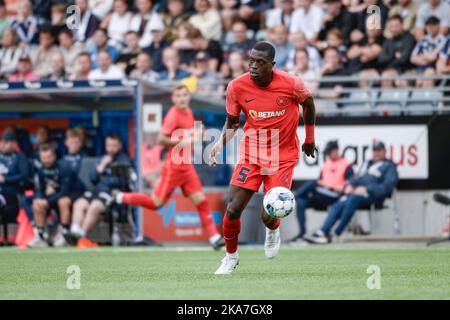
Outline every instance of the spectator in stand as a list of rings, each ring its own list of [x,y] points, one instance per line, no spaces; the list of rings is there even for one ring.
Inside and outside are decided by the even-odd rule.
[[[100,28],[107,30],[107,35],[109,39],[108,44],[118,49],[119,50],[123,47],[126,35],[130,31],[131,25],[131,20],[133,15],[128,9],[128,5],[126,0],[114,0],[114,8],[113,12],[109,13],[105,19],[100,23]]]
[[[378,202],[383,202],[386,198],[390,197],[398,181],[398,173],[395,164],[390,160],[386,158],[386,148],[383,142],[379,141],[374,141],[372,148],[373,154],[372,159],[364,163],[362,167],[357,174],[350,179],[349,183],[345,184],[343,191],[344,195],[336,202],[331,206],[328,216],[322,227],[310,236],[306,236],[305,239],[310,242],[320,244],[330,243],[333,236],[339,238],[346,228],[357,209],[363,206],[372,204]],[[339,225],[332,231],[333,227],[339,219]]]
[[[425,24],[425,28],[426,32],[425,36],[417,43],[412,53],[410,60],[412,64],[416,66],[416,71],[423,72],[428,68],[434,69],[440,53],[444,46],[447,40],[445,36],[440,33],[440,22],[438,18],[434,16],[430,16],[427,20]]]
[[[324,10],[320,7],[314,4],[312,0],[298,0],[299,6],[294,12],[292,18],[292,22],[290,28],[290,33],[303,32],[308,40],[308,42],[313,43],[318,37],[320,31],[322,27],[324,16]]]
[[[382,50],[378,58],[378,62],[383,69],[390,68],[396,69],[400,73],[401,73],[411,68],[410,57],[415,45],[415,37],[408,31],[403,31],[403,22],[400,15],[389,17],[388,25],[390,33],[393,37],[384,41]]]
[[[96,166],[90,176],[91,181],[94,185],[96,189],[86,191],[82,197],[75,201],[73,208],[73,216],[72,220],[71,233],[79,238],[77,245],[78,248],[98,247],[97,243],[93,242],[87,237],[88,233],[95,225],[101,213],[103,213],[111,201],[110,193],[114,190],[126,191],[127,187],[119,177],[115,175],[112,168],[117,164],[128,165],[131,167],[132,163],[129,157],[122,149],[122,143],[119,135],[115,134],[111,134],[107,136],[105,143],[106,154],[99,159]]]
[[[221,70],[222,76],[227,82],[232,80],[245,73],[248,69],[248,65],[243,54],[239,52],[232,52],[228,57],[228,63],[223,63],[221,67]]]
[[[90,56],[89,54],[85,52],[81,52],[77,57],[75,63],[72,74],[70,75],[69,79],[72,80],[88,80],[89,75],[92,69],[92,65]]]
[[[307,49],[297,49],[295,56],[295,63],[294,67],[290,71],[290,73],[296,76],[305,82],[306,86],[314,93],[318,86],[318,73],[310,68],[312,67],[309,62],[309,57]]]
[[[100,51],[103,50],[108,51],[111,58],[114,63],[118,59],[119,53],[117,49],[111,45],[108,44],[108,40],[107,31],[104,29],[98,28],[94,33],[92,37],[93,42],[94,44],[94,48],[90,51],[91,53],[91,59],[93,62],[93,68],[97,68],[97,58]]]
[[[211,7],[211,3],[207,0],[195,0],[195,9],[197,13],[191,16],[189,22],[195,27],[200,30],[205,38],[209,40],[220,40],[222,33],[222,27],[221,18],[218,10]]]
[[[295,63],[295,57],[296,51],[304,49],[308,52],[309,59],[310,63],[310,69],[315,72],[319,72],[321,64],[321,58],[319,53],[317,49],[313,46],[308,44],[306,37],[302,32],[298,32],[290,35],[290,42],[293,44],[294,48],[289,54],[289,58],[286,65],[287,69],[290,70],[294,67]]]
[[[326,9],[323,22],[323,26],[319,33],[318,40],[324,41],[329,31],[335,28],[339,28],[343,34],[344,44],[348,46],[350,43],[350,32],[356,28],[356,18],[354,14],[350,13],[344,5],[343,5],[341,0],[325,0],[325,7]]]
[[[38,23],[36,18],[32,14],[32,3],[28,0],[20,0],[19,4],[16,18],[12,20],[11,26],[16,32],[20,40],[21,47],[28,47],[29,45],[33,45],[38,44],[39,40],[39,36]]]
[[[55,44],[55,40],[54,36],[49,28],[42,28],[39,33],[39,46],[33,50],[31,52],[30,56],[34,67],[33,72],[38,76],[42,78],[46,76],[51,73],[51,59],[53,55],[59,51],[58,47]]]
[[[275,67],[277,68],[286,70],[286,65],[288,61],[289,57],[289,53],[294,50],[294,46],[288,41],[289,31],[286,26],[280,24],[274,28],[273,40],[273,44],[276,50],[275,61],[276,62]]]
[[[201,51],[205,51],[209,57],[209,69],[212,71],[217,71],[219,67],[222,62],[223,54],[222,49],[220,45],[217,41],[213,40],[207,40],[198,29],[192,26],[188,23],[186,23],[186,34],[180,33],[180,38],[176,40],[172,43],[172,47],[173,47],[179,50],[181,63],[184,64],[190,64],[191,61],[195,59],[196,54]]]
[[[9,76],[9,81],[13,82],[24,81],[36,81],[40,80],[40,77],[33,73],[33,65],[31,60],[29,56],[27,55],[22,55],[19,59],[18,63],[17,64],[17,71]]]
[[[249,56],[250,52],[255,44],[255,39],[248,39],[248,29],[246,24],[242,21],[238,20],[239,21],[234,22],[232,28],[233,42],[225,46],[224,50],[225,52],[225,60],[231,52],[235,52],[237,51],[243,53],[247,57]]]
[[[368,28],[368,24],[366,24],[366,32],[364,37],[360,40],[352,44],[347,53],[347,57],[349,61],[348,65],[348,69],[351,74],[357,73],[362,70],[366,70],[371,69],[376,71],[380,69],[380,66],[378,62],[378,57],[381,53],[384,40],[384,37],[381,29],[375,28]]]
[[[50,29],[54,36],[57,36],[63,30],[67,28],[66,23],[67,14],[66,9],[66,5],[65,5],[61,3],[58,3],[51,6],[51,21],[50,25],[51,25]]]
[[[442,75],[446,74],[450,74],[450,37],[441,51],[436,65],[436,69],[437,73]]]
[[[7,17],[7,12],[4,0],[0,0],[0,38],[3,38],[4,31],[8,28],[10,27],[10,22],[8,18]]]
[[[8,27],[4,31],[2,39],[2,46],[0,50],[0,78],[8,78],[12,73],[16,72],[17,66],[19,59],[23,53],[23,49],[18,46],[18,39],[16,34],[13,29]]]
[[[55,247],[64,246],[66,243],[64,235],[68,233],[70,227],[71,201],[69,197],[70,186],[72,185],[72,174],[71,169],[67,162],[57,159],[57,153],[54,145],[50,144],[44,144],[39,147],[39,156],[42,166],[37,172],[37,191],[34,197],[32,204],[36,229],[35,236],[28,245],[31,247],[47,247],[51,242]],[[59,211],[59,220],[60,224],[55,236],[51,239],[48,234],[46,222],[48,213],[53,209]]]
[[[135,4],[138,10],[138,12],[133,17],[131,21],[131,30],[139,33],[140,39],[139,44],[142,49],[148,47],[152,44],[153,38],[153,34],[152,30],[164,30],[164,25],[162,20],[158,14],[152,8],[152,0],[136,0]]]
[[[83,51],[83,44],[79,42],[74,43],[73,34],[70,29],[64,28],[66,29],[62,29],[58,36],[59,42],[59,50],[63,55],[65,63],[65,69],[68,74],[72,74],[75,64],[77,56]]]
[[[440,33],[446,36],[448,35],[450,26],[450,4],[444,0],[428,0],[427,3],[423,3],[420,7],[418,11],[416,23],[416,27],[415,34],[417,39],[420,40],[424,37],[425,33],[425,24],[428,18],[432,16],[437,17],[440,21]]]
[[[118,67],[120,67],[128,76],[132,70],[136,67],[136,59],[139,53],[143,52],[143,49],[139,45],[139,36],[137,32],[133,31],[130,31],[126,34],[125,39],[126,47],[122,51],[118,58],[116,63]]]
[[[93,34],[100,24],[100,20],[95,16],[89,8],[88,4],[88,0],[75,0],[75,5],[79,8],[80,16],[80,21],[78,27],[75,32],[76,37],[75,38],[77,42],[86,42]]]
[[[166,38],[171,42],[178,38],[178,27],[183,23],[187,22],[189,19],[189,15],[185,11],[185,6],[183,0],[168,0],[167,8],[167,12],[164,14],[163,19],[164,24],[166,33]]]
[[[193,68],[192,73],[198,80],[197,90],[195,92],[203,94],[212,95],[217,94],[220,83],[221,77],[219,73],[215,71],[210,70],[209,65],[209,60],[210,58],[207,52],[201,51],[196,54]]]
[[[325,43],[321,43],[321,46],[317,46],[319,47],[324,46],[325,48],[332,47],[337,49],[339,53],[341,63],[345,65],[347,62],[347,48],[345,44],[344,45],[344,40],[343,35],[340,29],[336,28],[329,30],[326,37],[326,41]]]
[[[255,33],[258,31],[261,24],[261,16],[265,9],[265,1],[259,0],[240,0],[240,5],[238,9],[238,19],[246,22],[249,29],[253,30]]]
[[[167,47],[169,48],[164,49],[162,58],[165,69],[160,73],[160,80],[180,80],[192,76],[189,72],[180,68],[180,60],[178,51],[171,47]]]
[[[309,181],[302,186],[295,193],[297,214],[300,230],[299,234],[291,240],[295,242],[303,239],[307,232],[306,225],[306,216],[305,212],[307,208],[316,207],[325,208],[339,200],[344,191],[345,186],[353,175],[352,165],[339,153],[339,146],[337,140],[327,142],[324,152],[326,159],[321,169],[320,176],[317,181]]]
[[[417,79],[416,82],[416,87],[419,88],[425,88],[432,89],[428,91],[431,92],[435,88],[436,84],[436,80],[434,79]],[[424,76],[436,76],[436,72],[438,72],[433,68],[427,68],[423,73]]]
[[[220,10],[219,12],[221,16],[222,22],[223,32],[226,33],[230,31],[232,26],[232,24],[236,19],[238,14],[239,0],[220,0]]]
[[[362,7],[360,7],[360,11],[357,12],[357,29],[351,32],[351,36],[355,37],[354,33],[358,35],[355,40],[354,38],[352,42],[356,42],[360,40],[364,37],[367,26],[367,22],[375,27],[385,28],[386,23],[388,16],[388,7],[384,4],[383,0],[363,0]],[[376,12],[372,10],[367,9],[371,6],[377,6]]]
[[[11,132],[4,132],[0,142],[0,215],[3,221],[9,223],[15,223],[19,209],[18,195],[22,194],[24,186],[28,179],[29,173],[29,168],[26,156],[21,152],[17,151],[18,148],[16,136]]]
[[[402,17],[404,30],[406,30],[413,33],[415,28],[416,20],[419,7],[417,2],[413,0],[398,0],[398,3],[390,8],[388,16],[389,18],[395,15],[399,15]],[[387,31],[386,36],[390,36]]]
[[[339,52],[335,47],[330,47],[324,50],[324,63],[320,71],[321,77],[346,76],[348,75],[348,72],[341,66]],[[342,95],[342,91],[343,87],[347,85],[347,83],[338,84],[335,82],[331,82],[319,81],[319,89],[330,89],[326,92],[322,92],[318,95],[322,98],[334,99],[338,98]]]
[[[160,77],[159,73],[155,72],[152,68],[152,63],[151,58],[149,54],[145,52],[142,52],[137,55],[136,62],[136,68],[131,71],[130,76],[130,77],[137,78],[149,82],[156,82],[158,81]]]
[[[398,79],[399,75],[399,73],[396,69],[392,68],[388,68],[388,69],[383,70],[381,76],[385,78],[392,78],[390,79],[383,79],[381,82],[381,87],[384,88],[395,88],[395,87],[399,88],[403,88],[407,87],[407,81],[400,79]]]
[[[92,12],[100,21],[104,20],[113,8],[114,2],[114,0],[89,0],[89,7],[92,11]]]
[[[152,44],[144,49],[145,52],[149,53],[152,59],[153,65],[153,70],[160,72],[164,69],[162,58],[163,52],[166,48],[170,46],[170,42],[166,39],[165,34],[164,27],[160,27],[154,26],[156,27],[152,27]]]
[[[110,54],[107,50],[103,49],[99,51],[97,61],[98,68],[91,71],[88,76],[88,80],[119,80],[125,77],[124,72],[117,66],[113,64]]]
[[[284,26],[289,30],[293,22],[292,17],[294,10],[293,4],[293,0],[277,0],[280,6],[273,9],[267,11],[265,23],[267,31],[268,39],[272,40],[274,35],[275,28],[280,25]]]
[[[65,70],[65,66],[64,57],[60,51],[54,53],[51,57],[50,64],[51,73],[45,76],[43,80],[58,81],[63,81],[67,78],[67,74]]]

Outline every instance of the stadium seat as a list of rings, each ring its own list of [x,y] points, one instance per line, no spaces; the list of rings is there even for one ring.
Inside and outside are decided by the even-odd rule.
[[[362,90],[360,91],[354,91],[350,93],[349,99],[350,101],[342,104],[342,107],[346,109],[355,108],[362,109],[361,112],[355,111],[357,112],[352,111],[351,115],[356,116],[365,116],[370,109],[371,107],[371,101],[373,100],[372,91],[366,90]],[[366,111],[363,110],[366,109]]]
[[[408,110],[408,115],[425,115],[430,113],[426,110],[413,110],[415,109],[424,108],[435,109],[439,107],[439,102],[443,97],[442,91],[424,89],[417,89],[412,91],[411,96],[407,104]]]
[[[400,89],[382,89],[378,98],[378,102],[375,104],[375,108],[383,114],[392,115],[400,115],[401,112],[400,109],[405,106],[407,100],[409,96],[409,91]]]

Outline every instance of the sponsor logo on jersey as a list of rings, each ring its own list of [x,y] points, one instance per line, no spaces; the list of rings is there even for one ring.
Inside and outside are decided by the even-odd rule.
[[[262,119],[275,117],[279,117],[284,115],[285,113],[285,109],[276,111],[258,111],[260,112],[251,109],[250,111],[249,109],[249,115],[254,119]]]
[[[282,107],[286,106],[289,102],[289,97],[283,96],[278,96],[276,100],[277,105],[281,107]]]

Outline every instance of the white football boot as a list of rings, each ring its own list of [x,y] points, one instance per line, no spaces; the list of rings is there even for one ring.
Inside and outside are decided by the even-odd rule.
[[[265,254],[266,257],[270,259],[274,258],[278,253],[280,248],[281,242],[280,231],[280,227],[274,230],[272,230],[266,227],[266,234],[264,246]]]
[[[221,260],[222,262],[218,269],[216,270],[215,275],[228,275],[232,273],[239,263],[239,256],[237,252],[233,254],[228,254]]]
[[[35,230],[35,235],[33,239],[28,243],[28,247],[35,248],[41,248],[48,247],[48,242],[45,240],[47,238],[47,234],[45,232],[44,237],[45,239],[41,238],[41,237],[36,229]]]
[[[67,243],[62,233],[60,226],[58,226],[58,229],[52,240],[52,243],[54,247],[62,247],[66,245]]]

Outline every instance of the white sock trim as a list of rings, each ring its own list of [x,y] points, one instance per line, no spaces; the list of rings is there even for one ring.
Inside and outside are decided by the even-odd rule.
[[[120,192],[120,194],[119,192],[116,196],[116,201],[118,204],[122,204],[123,195],[124,194]]]

